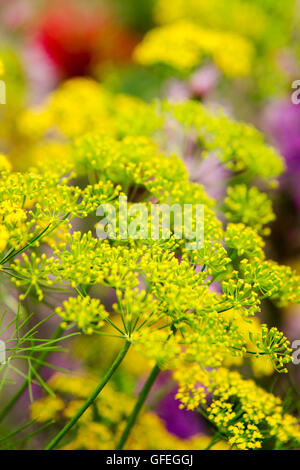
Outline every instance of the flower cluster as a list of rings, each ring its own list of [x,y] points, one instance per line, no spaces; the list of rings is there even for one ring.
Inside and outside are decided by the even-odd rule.
[[[263,423],[268,422],[267,432],[279,445],[296,446],[300,439],[291,417],[284,415],[278,399],[225,368],[230,365],[265,358],[276,372],[285,372],[291,351],[287,339],[276,329],[261,325],[256,317],[265,298],[279,305],[300,301],[299,278],[291,269],[268,259],[264,251],[266,227],[274,217],[269,197],[254,186],[259,177],[262,187],[270,186],[283,169],[282,159],[274,149],[266,145],[261,134],[252,127],[232,120],[221,111],[213,113],[197,102],[176,105],[166,102],[150,104],[122,95],[111,97],[103,87],[90,80],[80,79],[65,83],[40,108],[27,110],[19,119],[20,132],[27,133],[37,124],[35,133],[28,145],[28,157],[34,166],[29,172],[12,172],[6,159],[2,158],[0,186],[0,222],[1,274],[15,283],[22,301],[29,293],[46,303],[55,294],[54,312],[61,318],[64,329],[74,325],[87,334],[116,336],[160,368],[174,370],[181,387],[179,397],[184,405],[194,408],[205,401],[205,386],[215,398],[206,413],[231,445],[240,448],[257,448],[265,438]],[[97,206],[110,202],[117,211],[119,202],[118,196],[127,196],[129,206],[134,202],[145,203],[148,209],[156,204],[202,204],[204,208],[204,239],[201,248],[186,250],[187,232],[178,240],[171,226],[171,238],[150,239],[142,236],[131,239],[118,236],[114,239],[98,239],[95,234]],[[232,177],[226,200],[216,207],[216,201],[207,195],[203,186],[190,181],[180,150],[175,154],[169,151],[166,129],[169,122],[175,122],[185,136],[195,133],[199,160],[213,154],[231,171]],[[109,430],[103,424],[92,420],[92,407],[83,417],[84,425],[71,447],[87,447],[88,441],[111,447],[111,429],[126,416],[120,397],[102,406],[102,393],[95,407],[96,414],[115,407],[116,417]],[[49,398],[44,412],[46,417],[73,416],[81,406],[81,400],[75,400],[65,409],[60,400]],[[62,381],[53,381],[51,386],[64,393]],[[191,214],[192,228],[197,223],[196,214]],[[36,404],[34,417],[40,414],[40,405]],[[104,396],[114,397],[113,391],[109,389]],[[91,394],[92,386],[82,398]],[[60,303],[59,294],[65,295]]]
[[[63,310],[59,307],[57,307],[56,312],[62,319],[64,323],[63,322],[62,326],[67,326],[71,322],[76,322],[78,326],[81,330],[87,334],[91,334],[94,330],[94,328],[101,328],[104,324],[104,320],[108,315],[103,305],[101,305],[99,300],[90,298],[87,296],[85,297],[69,298],[68,301],[63,302]]]
[[[265,235],[269,234],[269,229],[263,227],[276,219],[272,209],[272,205],[270,200],[266,194],[261,192],[254,186],[249,188],[245,185],[240,184],[232,187],[229,187],[227,196],[225,200],[226,217],[233,222],[238,222],[240,221]]]
[[[171,3],[166,0],[157,0],[155,5],[154,18],[159,26],[149,31],[142,43],[137,46],[135,55],[138,62],[148,65],[155,63],[162,63],[173,66],[174,70],[180,71],[189,68],[189,72],[197,66],[201,66],[210,60],[214,62],[224,75],[233,78],[245,75],[252,75],[248,83],[253,79],[252,88],[256,99],[263,99],[283,89],[287,84],[287,72],[280,66],[279,55],[286,46],[296,54],[297,45],[291,45],[291,33],[298,23],[298,19],[295,20],[295,0],[288,0],[284,5],[279,2],[275,3],[268,0],[231,0],[230,6],[226,0],[214,0],[209,3],[203,0],[176,0]],[[222,50],[220,55],[220,45]]]
[[[225,32],[207,30],[188,21],[180,21],[173,24],[156,28],[150,31],[139,45],[135,48],[135,57],[136,61],[144,65],[150,65],[162,63],[170,66],[181,71],[191,71],[199,65],[207,57],[211,58],[222,71],[226,75],[230,77],[243,76],[249,74],[251,69],[251,62],[253,51],[250,43],[245,39],[236,34]]]
[[[178,394],[178,398],[191,409],[200,406],[200,410],[217,429],[220,438],[226,439],[233,448],[243,449],[259,449],[270,440],[275,439],[275,449],[281,449],[293,447],[299,440],[299,426],[296,418],[286,413],[282,401],[277,397],[265,391],[251,380],[244,380],[238,372],[232,372],[224,368],[208,373],[203,379],[203,373],[192,370],[179,370],[176,374],[181,385]],[[196,378],[201,378],[203,384],[195,389],[192,388],[189,381],[196,372]],[[204,386],[207,387],[208,392],[212,394],[212,400],[210,404],[206,404]]]
[[[252,126],[234,120],[226,115],[224,110],[220,109],[213,113],[200,103],[193,101],[188,101],[181,104],[165,104],[166,111],[187,129],[195,130],[199,143],[203,150],[204,156],[207,156],[212,153],[230,170],[239,174],[240,172],[247,173],[242,175],[248,181],[257,176],[267,180],[278,177],[282,172],[284,168],[283,159],[276,150],[265,143],[263,135]]]

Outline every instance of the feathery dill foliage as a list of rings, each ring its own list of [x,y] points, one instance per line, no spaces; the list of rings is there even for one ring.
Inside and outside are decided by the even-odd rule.
[[[177,105],[164,102],[149,105],[129,96],[111,96],[104,88],[90,80],[76,79],[66,83],[54,93],[43,106],[23,112],[18,123],[20,131],[29,141],[26,158],[33,164],[31,170],[24,173],[11,172],[9,161],[1,155],[0,206],[1,275],[9,277],[18,288],[21,300],[30,294],[41,302],[54,292],[74,292],[55,311],[62,319],[62,328],[75,325],[86,334],[114,335],[130,343],[139,353],[157,364],[160,369],[171,369],[180,385],[178,396],[184,406],[201,411],[214,424],[221,439],[238,448],[259,448],[272,438],[281,449],[299,445],[300,437],[296,419],[284,413],[280,399],[264,391],[252,382],[229,370],[230,365],[249,361],[255,376],[285,371],[291,359],[288,340],[276,329],[261,325],[256,316],[265,298],[281,306],[300,301],[300,278],[289,268],[266,259],[263,239],[274,216],[269,198],[254,186],[258,178],[265,187],[271,186],[283,169],[283,161],[276,151],[265,144],[262,135],[251,126],[233,121],[221,111],[214,114],[195,101]],[[119,195],[127,195],[129,207],[133,202],[180,204],[204,204],[205,239],[202,249],[186,251],[184,240],[171,239],[102,240],[96,238],[94,216],[98,205],[109,202],[117,208]],[[214,154],[234,175],[223,206],[224,225],[218,218],[215,200],[206,195],[203,187],[190,181],[181,155],[170,154],[166,145],[166,125],[175,120],[185,134],[196,133],[202,159]],[[111,437],[107,424],[93,423],[90,409],[81,422],[76,440],[69,444],[70,449],[88,445],[89,435],[93,443],[98,435],[110,447]],[[62,399],[49,397],[34,405],[33,414],[42,421],[59,416],[64,407]],[[81,393],[83,382],[57,380],[49,385],[59,392]],[[116,301],[109,307],[92,295],[97,285],[113,289]],[[99,400],[113,400],[110,410],[123,401],[110,390],[101,395]],[[76,401],[69,404],[64,417],[71,418],[83,403]],[[207,403],[205,385],[213,395],[212,404]],[[72,229],[72,220],[82,231]],[[220,293],[213,288],[218,282]],[[90,392],[84,388],[84,399]],[[116,408],[121,415],[127,411]],[[154,418],[147,417],[150,426]]]

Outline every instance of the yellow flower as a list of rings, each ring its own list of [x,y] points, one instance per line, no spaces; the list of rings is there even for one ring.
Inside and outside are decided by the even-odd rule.
[[[39,422],[44,422],[50,420],[57,420],[59,417],[59,412],[63,410],[65,405],[62,399],[56,396],[48,396],[42,399],[44,400],[34,402],[31,406],[31,417]]]
[[[2,252],[5,248],[7,244],[9,238],[9,234],[7,229],[2,223],[0,226],[0,252]]]
[[[216,31],[205,29],[188,21],[182,20],[170,25],[155,28],[149,32],[135,50],[134,55],[136,61],[144,65],[151,65],[157,63],[163,63],[173,67],[181,71],[187,71],[194,68],[199,65],[206,56],[211,57],[224,74],[230,77],[244,76],[250,74],[253,51],[251,44],[245,38],[233,33]]]
[[[10,172],[12,170],[12,166],[8,159],[5,155],[1,154],[0,155],[0,171],[4,171],[3,170]]]

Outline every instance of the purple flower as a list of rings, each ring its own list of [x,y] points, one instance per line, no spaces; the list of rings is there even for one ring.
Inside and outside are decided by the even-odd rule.
[[[197,70],[190,78],[189,83],[189,87],[191,91],[194,96],[204,96],[214,90],[218,83],[219,77],[219,72],[213,64],[209,64]]]
[[[206,193],[211,197],[218,200],[224,198],[226,191],[226,182],[230,173],[213,154],[203,159],[197,154],[187,154],[185,157],[186,166],[190,175],[190,180],[196,182],[204,186]]]
[[[164,423],[167,431],[182,439],[188,439],[194,435],[207,433],[207,428],[204,420],[198,412],[179,408],[180,402],[176,398],[178,388],[176,384],[173,380],[171,371],[165,371],[160,373],[147,399],[147,403],[155,412]],[[140,382],[138,388],[137,393],[139,393],[145,382]]]
[[[157,415],[164,421],[167,430],[182,439],[187,439],[199,433],[206,433],[207,429],[204,421],[198,413],[194,411],[189,411],[185,409],[180,409],[179,406],[180,402],[176,398],[177,389],[176,387],[162,399],[158,405],[156,411]]]
[[[300,189],[299,185],[300,171],[300,105],[296,105],[286,101],[273,102],[264,113],[263,120],[264,118],[263,126],[284,157],[286,162],[287,172],[282,180],[283,185],[290,191],[295,202],[300,211]]]
[[[166,84],[165,95],[168,99],[169,100],[175,102],[184,102],[191,98],[191,96],[190,91],[188,87],[183,81],[176,79],[172,79]]]
[[[265,122],[266,128],[274,142],[276,144],[286,160],[287,166],[289,171],[300,171],[300,105],[295,105],[288,102],[276,102],[269,106],[265,114]]]

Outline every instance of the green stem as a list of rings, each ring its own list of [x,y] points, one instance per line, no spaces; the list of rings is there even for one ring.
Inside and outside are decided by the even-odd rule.
[[[114,373],[123,360],[129,348],[131,343],[128,341],[126,341],[122,349],[101,381],[89,397],[78,411],[65,426],[53,439],[46,447],[45,450],[52,450],[78,421],[84,413],[93,403]]]
[[[18,434],[32,425],[35,421],[36,420],[32,420],[24,424],[18,428],[7,435],[3,437],[0,439],[0,443],[1,443],[10,439]]]
[[[220,437],[218,436],[214,436],[205,449],[202,450],[210,450],[216,443],[220,441]]]
[[[160,371],[159,365],[155,365],[150,374],[139,396],[128,420],[125,428],[117,445],[116,450],[122,450],[127,440],[131,430],[135,423],[138,415],[141,409],[144,404],[149,393]]]
[[[3,420],[15,404],[25,391],[29,383],[29,379],[25,379],[23,383],[22,383],[17,391],[6,405],[2,410],[0,413],[0,422]],[[45,351],[41,353],[38,359],[40,363],[36,366],[36,371],[39,371],[48,355],[50,351],[46,349]],[[62,333],[63,329],[59,326],[55,332],[54,335],[52,339],[54,340],[60,337]]]

